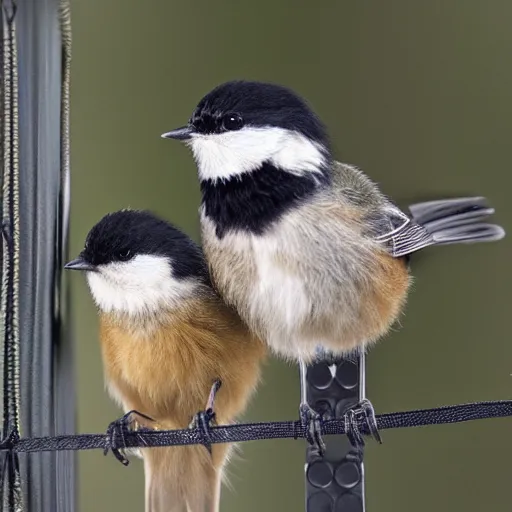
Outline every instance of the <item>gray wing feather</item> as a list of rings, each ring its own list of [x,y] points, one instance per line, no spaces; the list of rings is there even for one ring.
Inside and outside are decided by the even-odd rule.
[[[494,213],[494,209],[488,206],[485,197],[470,197],[438,200],[419,203],[409,206],[410,215],[405,214],[401,209],[388,199],[368,177],[355,167],[335,162],[333,166],[334,186],[343,199],[362,209],[365,226],[365,234],[383,244],[394,257],[401,257],[431,245],[441,245],[457,243],[468,243],[497,241],[504,237],[505,232],[501,226],[479,222]]]

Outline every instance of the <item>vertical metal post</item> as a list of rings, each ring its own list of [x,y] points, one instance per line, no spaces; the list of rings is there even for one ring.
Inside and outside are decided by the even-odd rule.
[[[363,450],[354,448],[348,440],[347,436],[325,436],[326,452],[325,457],[321,458],[308,446],[306,453],[305,477],[306,483],[306,512],[365,512]],[[365,398],[365,356],[361,355],[355,360],[330,359],[308,366],[305,377],[301,379],[301,388],[308,404],[326,419],[341,418],[349,408]]]
[[[19,127],[19,261],[20,405],[22,435],[27,437],[74,433],[75,408],[73,354],[66,318],[66,291],[61,288],[61,270],[66,244],[68,205],[68,152],[69,36],[69,13],[66,2],[59,0],[25,0],[17,2],[16,18],[18,57],[17,64],[19,88],[17,100]],[[19,456],[25,506],[31,512],[72,512],[75,508],[75,452],[45,452]]]

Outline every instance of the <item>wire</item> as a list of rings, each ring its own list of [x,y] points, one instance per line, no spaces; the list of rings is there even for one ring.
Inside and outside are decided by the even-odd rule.
[[[135,431],[128,430],[115,439],[121,439],[121,443],[113,442],[113,436],[106,434],[65,435],[49,437],[24,438],[18,439],[16,435],[9,436],[0,443],[0,451],[5,450],[16,452],[29,452],[102,449],[106,451],[111,450],[121,450],[125,448],[142,448],[201,444],[232,443],[272,439],[305,438],[307,429],[298,421],[281,421],[243,424],[211,427],[206,440],[201,429],[189,429],[162,431],[141,430]],[[512,400],[481,402],[376,415],[378,430],[458,423],[482,419],[506,417],[512,416]],[[348,423],[345,418],[322,421],[322,435],[338,435],[349,434],[346,427],[357,429],[358,435],[369,436],[370,430],[363,415]]]

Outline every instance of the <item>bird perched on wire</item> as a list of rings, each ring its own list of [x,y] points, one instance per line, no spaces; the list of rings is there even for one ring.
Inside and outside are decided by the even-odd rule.
[[[186,429],[197,412],[202,410],[211,391],[206,409],[212,409],[215,397],[215,422],[227,425],[243,412],[257,384],[266,348],[247,328],[233,309],[225,305],[211,286],[207,266],[200,248],[184,233],[149,212],[122,210],[105,216],[89,232],[83,249],[78,258],[66,264],[67,269],[84,271],[94,300],[99,309],[101,346],[107,387],[110,394],[127,412],[135,410],[139,413],[134,419],[145,428]],[[209,454],[202,445],[142,449],[146,483],[145,512],[218,512],[221,478],[230,450],[229,444],[214,444]],[[219,380],[222,385],[216,396]]]
[[[334,161],[325,127],[306,102],[289,89],[275,84],[245,81],[233,81],[219,85],[200,100],[186,126],[164,133],[162,137],[183,140],[192,150],[197,165],[202,197],[200,212],[203,246],[214,284],[228,304],[233,305],[251,329],[279,355],[301,363],[301,368],[316,357],[318,348],[342,356],[365,348],[386,334],[403,309],[410,284],[407,256],[422,248],[433,245],[500,240],[505,234],[501,227],[479,222],[493,211],[482,198],[449,199],[413,205],[409,216],[390,201],[366,175],[355,167]],[[306,404],[301,404],[301,415],[313,428],[318,418]]]

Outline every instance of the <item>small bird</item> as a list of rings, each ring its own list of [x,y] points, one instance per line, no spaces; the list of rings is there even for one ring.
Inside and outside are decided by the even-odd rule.
[[[224,304],[212,287],[206,263],[201,250],[189,237],[172,225],[147,211],[123,210],[105,216],[91,229],[79,257],[65,265],[66,269],[84,271],[93,298],[99,309],[101,347],[107,388],[111,396],[126,412],[137,411],[136,421],[144,428],[173,429],[187,428],[197,412],[202,410],[211,391],[207,407],[212,407],[215,398],[215,420],[217,424],[230,424],[244,411],[260,377],[260,369],[267,350],[265,344],[250,332],[233,309]],[[202,445],[142,449],[145,477],[145,512],[218,512],[221,480],[231,447],[227,444],[213,444],[210,454]],[[219,380],[222,386],[215,397]]]
[[[227,304],[234,306],[247,325],[279,355],[300,363],[301,372],[322,351],[345,357],[364,349],[386,334],[403,310],[411,282],[408,261],[409,254],[432,245],[501,240],[505,233],[501,227],[479,222],[493,211],[482,197],[441,200],[413,205],[409,216],[388,199],[366,175],[355,167],[334,160],[325,126],[306,102],[294,92],[277,84],[248,81],[230,81],[216,87],[200,100],[186,126],[164,133],[162,137],[184,141],[191,149],[197,166],[202,196],[200,214],[203,247],[214,285]],[[319,419],[306,404],[301,404],[301,415],[306,422]]]

